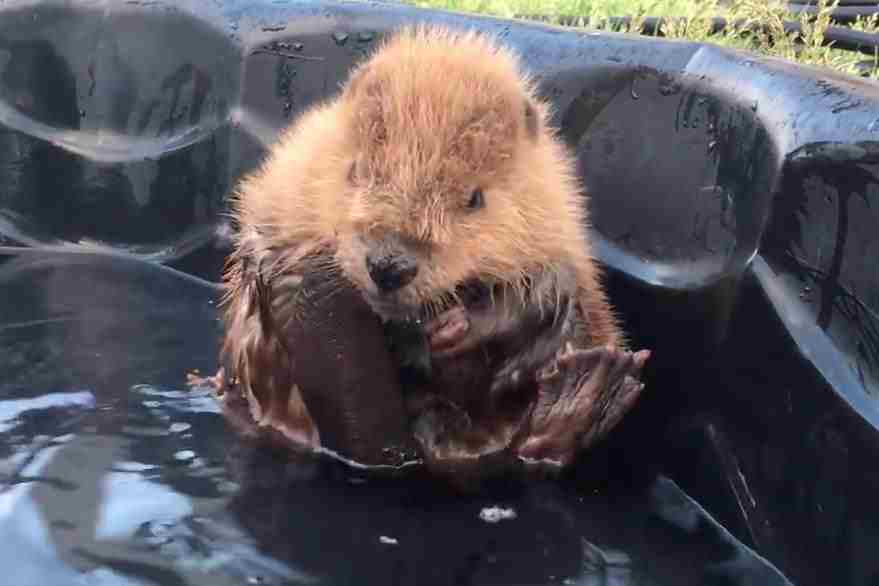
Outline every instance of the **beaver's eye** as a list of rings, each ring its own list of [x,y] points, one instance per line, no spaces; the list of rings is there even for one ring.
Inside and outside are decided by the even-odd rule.
[[[483,190],[479,188],[474,189],[468,202],[468,209],[473,210],[483,208],[485,204],[485,200]]]

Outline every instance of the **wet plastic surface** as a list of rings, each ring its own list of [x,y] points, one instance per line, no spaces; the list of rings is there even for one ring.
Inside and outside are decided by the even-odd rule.
[[[584,35],[547,27],[419,11],[395,5],[300,2],[67,3],[15,1],[0,6],[0,241],[5,260],[0,265],[0,439],[2,567],[13,584],[122,583],[148,584],[303,583],[321,575],[327,583],[547,583],[702,584],[762,584],[783,583],[757,551],[798,584],[870,585],[879,580],[877,509],[879,314],[877,167],[879,163],[879,91],[873,83],[693,44],[615,35]],[[287,463],[278,456],[255,453],[228,433],[208,397],[183,391],[186,371],[214,372],[217,351],[216,290],[227,234],[220,215],[229,188],[295,113],[333,92],[351,65],[389,28],[422,17],[495,30],[521,51],[555,105],[563,134],[578,153],[592,200],[600,257],[612,269],[611,292],[640,345],[656,349],[649,374],[650,394],[571,484],[542,485],[484,500],[451,501],[423,487],[360,483],[336,468]],[[484,505],[515,509],[517,516],[494,524],[478,518]],[[73,252],[77,245],[128,252],[133,258]],[[713,526],[677,486],[711,512],[731,533]],[[143,261],[163,261],[178,273]]]

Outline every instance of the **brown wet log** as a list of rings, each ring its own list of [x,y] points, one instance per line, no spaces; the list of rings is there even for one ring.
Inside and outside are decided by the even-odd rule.
[[[410,432],[397,370],[389,352],[381,323],[357,291],[344,280],[335,280],[330,284],[323,282],[320,273],[303,276],[302,287],[305,292],[299,304],[299,319],[291,319],[279,333],[293,356],[293,378],[320,433],[322,446],[356,462],[369,465],[399,465],[417,458],[418,450]]]
[[[307,270],[297,274],[269,270],[273,259],[268,256],[264,263],[242,262],[236,294],[242,296],[232,301],[231,307],[253,314],[245,320],[227,323],[227,341],[244,350],[238,364],[227,354],[223,376],[212,382],[221,394],[227,421],[241,432],[302,453],[315,448],[315,428],[319,437],[319,448],[356,465],[374,467],[401,467],[420,461],[418,446],[411,434],[396,365],[387,346],[383,326],[361,296],[338,272],[331,269]],[[252,393],[248,404],[247,386]]]

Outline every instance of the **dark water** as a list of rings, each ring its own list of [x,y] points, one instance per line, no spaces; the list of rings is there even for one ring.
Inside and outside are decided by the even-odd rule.
[[[787,583],[772,566],[735,541],[670,481],[661,477],[643,490],[577,492],[572,486],[548,483],[471,498],[455,498],[415,483],[366,480],[336,465],[293,461],[255,448],[229,433],[208,391],[185,388],[188,371],[214,372],[219,331],[213,286],[178,273],[122,257],[29,252],[0,261],[0,564],[9,585],[358,584],[503,584],[650,585]]]

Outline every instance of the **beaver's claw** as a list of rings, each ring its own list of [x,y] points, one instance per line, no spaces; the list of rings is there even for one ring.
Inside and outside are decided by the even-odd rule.
[[[538,396],[531,415],[528,431],[515,449],[518,456],[526,460],[565,466],[580,452],[597,442],[615,427],[636,402],[644,386],[639,379],[641,371],[651,353],[646,350],[633,353],[609,347],[582,350],[574,349],[568,343],[550,364],[538,373]]]

